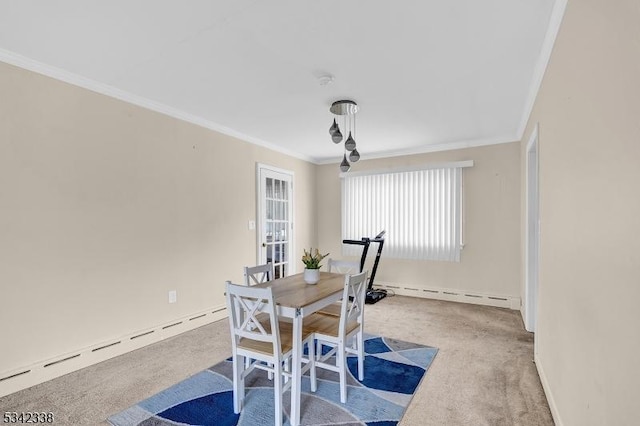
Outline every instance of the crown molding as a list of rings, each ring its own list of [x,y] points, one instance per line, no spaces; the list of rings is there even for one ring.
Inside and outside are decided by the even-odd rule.
[[[519,138],[515,135],[506,135],[506,136],[495,138],[477,139],[454,142],[426,145],[414,148],[401,150],[387,151],[369,154],[361,152],[361,157],[360,161],[365,160],[396,157],[421,154],[436,152],[470,148],[509,143],[518,142]],[[326,159],[319,159],[315,161],[316,164],[321,165],[341,163],[343,157],[333,157]]]
[[[552,51],[566,10],[567,0],[555,0],[550,17],[549,22],[541,50],[534,71],[526,102],[518,129],[518,140],[522,140],[540,88],[543,80],[544,75],[551,57]]]
[[[212,130],[222,134],[296,158],[309,162],[314,162],[312,158],[301,153],[286,149],[274,144],[242,133],[209,120],[146,98],[70,72],[23,56],[7,50],[0,49],[0,61],[21,68],[104,95],[174,118]]]

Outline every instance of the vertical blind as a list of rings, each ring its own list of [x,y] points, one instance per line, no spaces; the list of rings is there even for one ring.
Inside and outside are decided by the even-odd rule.
[[[462,222],[462,167],[458,165],[420,170],[354,175],[345,174],[342,178],[342,239],[357,239],[373,236],[386,229],[385,244],[385,256],[396,258],[453,261],[460,261]],[[343,245],[343,255],[359,256],[361,248],[357,246]]]

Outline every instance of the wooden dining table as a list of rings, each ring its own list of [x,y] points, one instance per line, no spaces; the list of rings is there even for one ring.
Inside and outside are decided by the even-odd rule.
[[[302,273],[280,278],[256,285],[256,287],[272,287],[274,300],[277,306],[279,316],[293,319],[293,356],[291,394],[291,405],[290,422],[292,426],[300,425],[300,417],[301,409],[300,405],[301,397],[302,363],[302,330],[304,318],[334,302],[341,300],[345,283],[345,275],[336,273],[320,272],[320,278],[317,284],[308,284],[304,281]]]

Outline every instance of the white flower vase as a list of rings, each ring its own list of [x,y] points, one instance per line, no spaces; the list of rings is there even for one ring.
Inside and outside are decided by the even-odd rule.
[[[305,268],[304,273],[304,281],[308,284],[315,284],[319,281],[320,277],[320,270],[318,269],[309,269]]]

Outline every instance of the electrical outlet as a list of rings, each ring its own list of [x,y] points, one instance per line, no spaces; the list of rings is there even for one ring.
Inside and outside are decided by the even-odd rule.
[[[250,220],[248,223],[248,229],[251,230],[255,230],[256,226],[256,222],[254,220]]]
[[[168,295],[169,303],[176,303],[177,301],[177,291],[175,290],[171,290],[173,291],[169,291]]]

